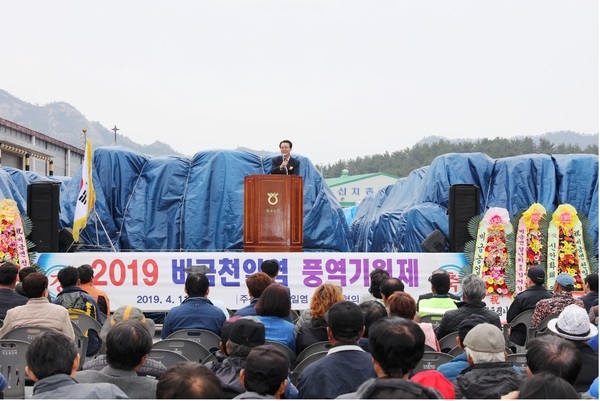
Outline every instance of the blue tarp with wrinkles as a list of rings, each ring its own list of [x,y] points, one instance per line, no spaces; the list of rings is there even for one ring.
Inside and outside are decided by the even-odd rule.
[[[354,218],[349,222],[354,252],[424,252],[420,243],[437,228],[449,239],[448,204],[450,186],[457,184],[471,184],[480,187],[480,214],[492,207],[499,207],[507,209],[511,217],[525,210],[535,202],[542,204],[550,215],[560,204],[569,203],[578,210],[578,214],[587,216],[590,223],[589,233],[596,244],[594,255],[598,256],[598,156],[586,154],[552,155],[534,154],[503,158],[495,160],[482,153],[472,153],[460,154],[455,153],[438,156],[429,166],[414,171],[406,178],[401,179],[361,202],[354,212]]]
[[[503,158],[495,160],[482,153],[452,153],[438,156],[430,165],[415,170],[406,177],[368,197],[358,206],[342,209],[321,175],[307,157],[295,155],[301,162],[300,173],[304,180],[304,251],[375,252],[425,252],[420,243],[437,228],[449,239],[448,204],[450,186],[458,184],[473,184],[480,188],[481,214],[491,207],[507,208],[511,217],[536,202],[541,203],[550,215],[561,203],[569,203],[590,220],[590,233],[596,244],[594,252],[598,256],[598,155],[579,154],[553,155],[534,154]],[[263,157],[244,151],[219,150],[199,152],[192,157],[149,157],[121,147],[106,147],[94,149],[93,180],[96,193],[95,211],[82,231],[80,240],[89,250],[147,251],[243,251],[243,188],[245,175],[264,174],[271,170],[271,155]],[[22,213],[27,211],[27,184],[39,181],[52,181],[60,183],[60,227],[72,227],[81,170],[71,179],[66,177],[43,177],[33,173],[5,167],[0,169],[0,197],[15,199]]]

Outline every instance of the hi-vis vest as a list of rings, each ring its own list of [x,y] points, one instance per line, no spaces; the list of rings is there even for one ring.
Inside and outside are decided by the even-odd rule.
[[[455,300],[449,297],[437,297],[433,296],[433,297],[426,299],[421,299],[418,304],[419,314],[421,316],[433,315],[437,315],[442,316],[447,310],[457,309],[457,305],[455,304]]]

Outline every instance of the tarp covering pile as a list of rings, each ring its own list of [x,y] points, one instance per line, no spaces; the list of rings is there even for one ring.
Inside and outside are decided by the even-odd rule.
[[[421,244],[436,228],[449,238],[448,200],[451,185],[470,184],[480,187],[480,214],[492,207],[506,208],[512,217],[537,202],[544,206],[549,216],[560,204],[568,203],[575,207],[579,216],[587,216],[590,223],[589,234],[597,245],[594,254],[598,256],[598,156],[586,154],[553,155],[533,154],[503,158],[495,160],[482,153],[451,154],[439,155],[429,166],[415,170],[407,177],[401,179],[361,202],[355,209],[353,219],[349,223],[355,252],[425,252]]]
[[[587,216],[591,224],[590,234],[596,244],[595,255],[598,255],[598,156],[585,154],[554,155],[534,154],[503,158],[495,160],[482,153],[452,153],[439,156],[430,165],[415,170],[395,183],[364,199],[357,207],[342,209],[321,175],[308,158],[294,154],[301,162],[300,173],[304,181],[304,251],[375,252],[425,252],[421,244],[436,228],[449,238],[448,200],[451,185],[470,184],[480,187],[481,214],[491,207],[507,208],[511,217],[536,202],[543,205],[550,215],[561,203],[569,203],[577,209],[579,215]],[[93,182],[96,193],[95,208],[80,236],[80,240],[89,250],[124,251],[243,251],[243,189],[245,175],[266,174],[270,171],[272,155],[262,157],[245,151],[217,150],[200,152],[191,157],[149,157],[122,147],[102,147],[94,150]],[[60,227],[72,227],[81,171],[71,179],[64,177],[43,177],[33,173],[5,167],[0,169],[0,197],[13,198],[22,212],[27,213],[27,184],[37,181],[54,181],[60,183]]]

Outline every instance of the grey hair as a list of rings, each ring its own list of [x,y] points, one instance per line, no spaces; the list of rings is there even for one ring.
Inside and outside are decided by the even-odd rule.
[[[495,353],[476,351],[473,350],[468,347],[464,347],[468,357],[469,355],[472,359],[474,364],[505,362],[506,360],[506,356],[504,351]]]
[[[486,292],[485,283],[481,277],[471,274],[464,278],[462,282],[462,286],[463,296],[466,300],[475,301],[480,301],[484,299]]]

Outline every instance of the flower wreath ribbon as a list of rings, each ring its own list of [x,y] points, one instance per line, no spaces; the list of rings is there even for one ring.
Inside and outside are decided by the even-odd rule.
[[[527,264],[529,251],[534,255],[538,255],[542,250],[541,236],[539,223],[546,213],[544,206],[538,203],[534,203],[524,212],[518,224],[516,235],[515,258],[515,295],[526,289],[525,279],[528,268]],[[532,266],[539,266],[539,256],[537,262],[533,261]]]

